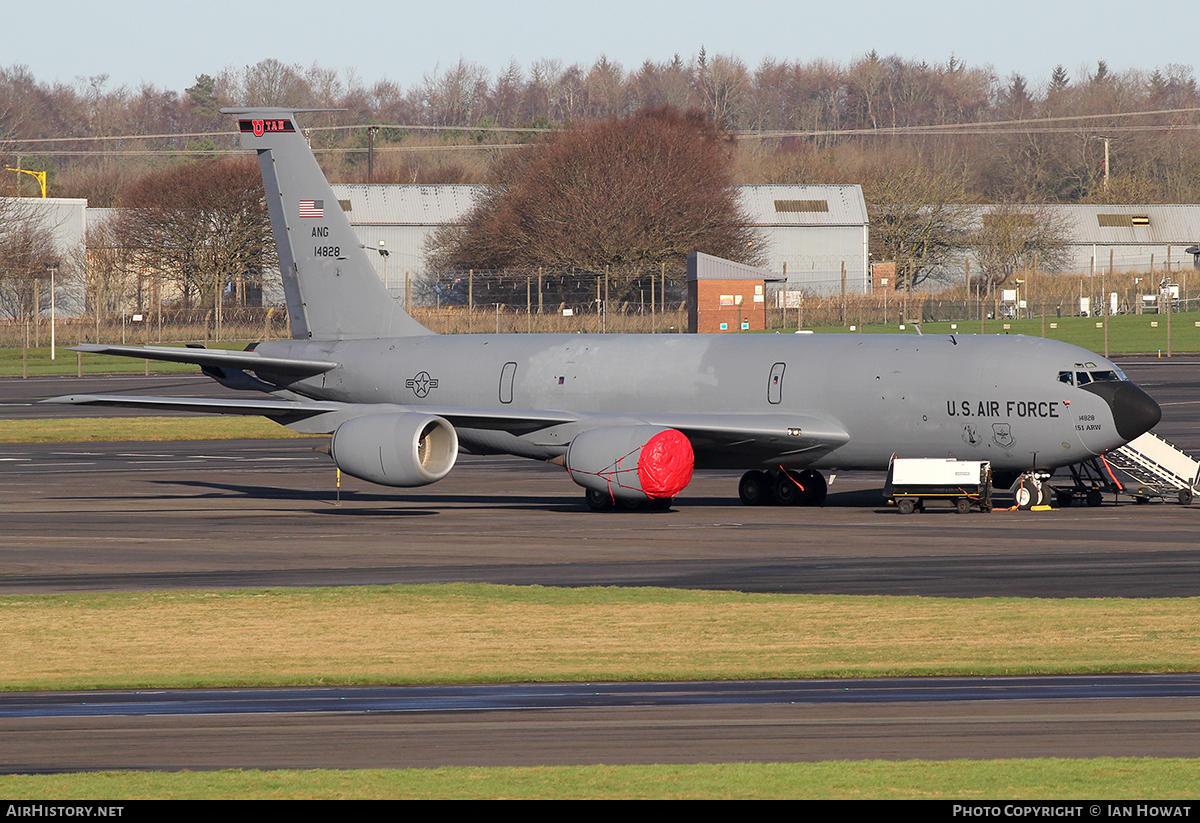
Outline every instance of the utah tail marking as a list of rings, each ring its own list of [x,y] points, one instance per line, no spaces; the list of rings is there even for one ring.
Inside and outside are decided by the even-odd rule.
[[[239,128],[241,132],[251,132],[257,137],[261,137],[268,132],[295,132],[295,127],[290,119],[256,119],[254,120],[239,120]]]

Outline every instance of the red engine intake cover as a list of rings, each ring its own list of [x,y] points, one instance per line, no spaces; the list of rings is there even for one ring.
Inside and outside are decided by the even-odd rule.
[[[675,429],[669,429],[655,435],[643,446],[638,460],[637,471],[642,490],[650,499],[673,498],[687,486],[692,477],[694,466],[694,454],[689,440],[685,435]]]

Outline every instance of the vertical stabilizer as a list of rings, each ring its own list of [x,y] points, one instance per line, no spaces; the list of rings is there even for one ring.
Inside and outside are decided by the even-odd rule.
[[[334,340],[424,335],[433,333],[413,319],[385,289],[295,121],[296,108],[223,108],[222,113],[238,116],[242,147],[256,150],[260,163],[294,339]]]

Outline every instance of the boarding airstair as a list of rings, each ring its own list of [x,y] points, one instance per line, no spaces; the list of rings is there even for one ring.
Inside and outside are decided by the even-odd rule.
[[[1200,462],[1169,442],[1151,432],[1147,432],[1122,447],[1106,453],[1103,459],[1111,466],[1119,470],[1134,482],[1124,484],[1123,492],[1133,496],[1136,502],[1147,503],[1152,498],[1175,498],[1182,504],[1189,504],[1195,495],[1200,493]]]

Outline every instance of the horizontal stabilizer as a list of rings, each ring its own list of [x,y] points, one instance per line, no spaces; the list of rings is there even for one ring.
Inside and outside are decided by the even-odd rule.
[[[81,344],[69,350],[152,360],[193,364],[205,367],[233,368],[301,376],[309,376],[324,373],[336,368],[339,364],[334,362],[268,357],[249,351],[153,346],[140,347],[98,344]]]
[[[148,410],[171,411],[235,415],[256,415],[274,418],[300,418],[344,410],[348,404],[307,401],[252,400],[121,395],[96,395],[80,394],[59,396],[39,401],[46,404],[78,405],[140,408]]]

